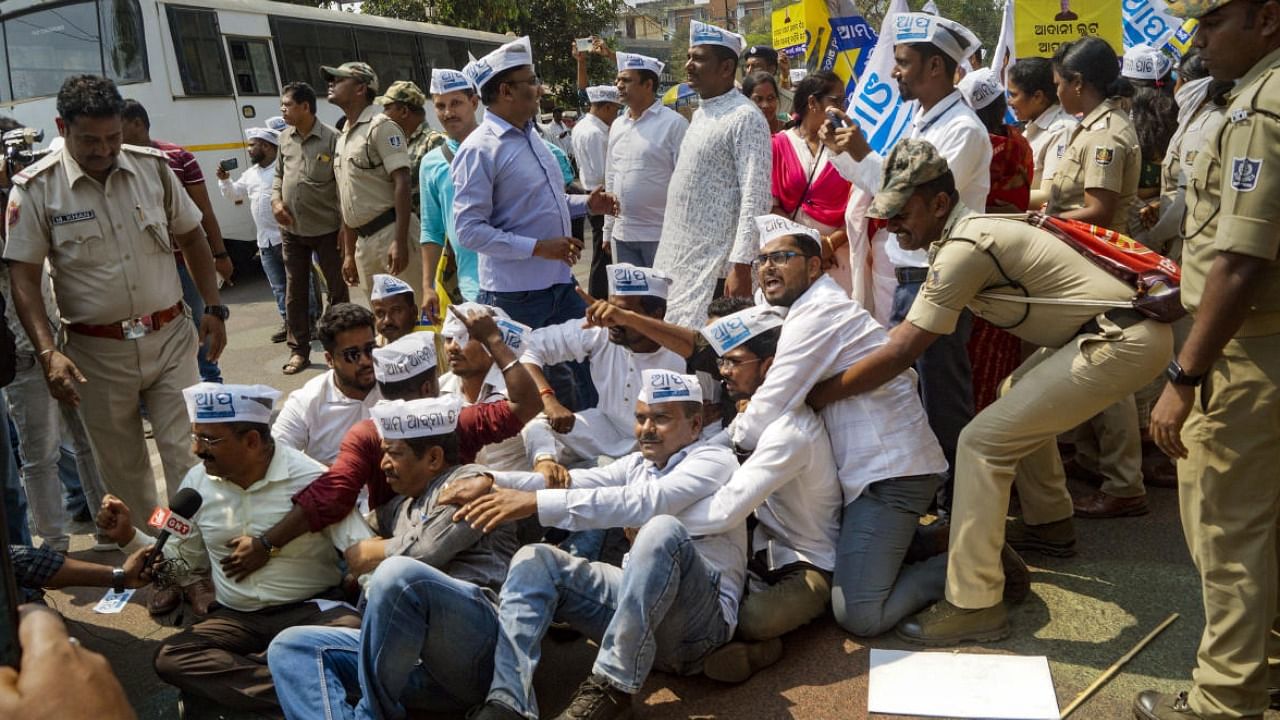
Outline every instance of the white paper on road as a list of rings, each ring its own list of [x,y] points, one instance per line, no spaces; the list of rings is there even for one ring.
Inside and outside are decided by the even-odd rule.
[[[1005,720],[1059,720],[1059,711],[1047,658],[1006,655],[900,651],[871,649],[868,711],[874,713],[936,717],[996,719]]]
[[[94,612],[101,614],[115,614],[121,612],[135,593],[135,589],[126,589],[119,594],[110,589],[99,602],[94,606]]]

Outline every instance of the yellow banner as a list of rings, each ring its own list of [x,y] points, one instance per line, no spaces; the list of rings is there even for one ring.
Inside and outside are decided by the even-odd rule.
[[[1123,23],[1121,3],[1110,0],[1015,0],[1014,34],[1017,57],[1041,56],[1050,58],[1062,44],[1090,35],[1098,36],[1107,41],[1117,53],[1123,53]]]
[[[847,92],[851,93],[876,41],[875,31],[860,14],[852,0],[775,0],[772,13],[772,31],[773,47],[790,58],[790,68],[814,72],[820,70],[832,71],[847,84]]]
[[[804,2],[796,2],[772,11],[772,46],[780,52],[784,52],[797,46],[803,47],[806,43],[806,26],[803,6]]]

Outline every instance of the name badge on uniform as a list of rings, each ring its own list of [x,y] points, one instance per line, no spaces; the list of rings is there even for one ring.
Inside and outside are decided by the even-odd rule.
[[[1232,158],[1231,187],[1238,192],[1248,192],[1255,189],[1263,160],[1244,157]]]
[[[1250,112],[1247,108],[1237,108],[1231,112],[1229,118],[1232,124],[1239,124],[1244,122],[1249,118]]]
[[[1096,146],[1094,154],[1094,161],[1096,165],[1103,167],[1109,166],[1113,162],[1115,154],[1114,148],[1105,146]]]
[[[94,210],[89,210],[79,211],[60,215],[56,215],[51,218],[51,224],[58,226],[97,218]]]
[[[331,156],[326,154],[320,154],[317,158],[319,162],[327,163],[331,161]]]

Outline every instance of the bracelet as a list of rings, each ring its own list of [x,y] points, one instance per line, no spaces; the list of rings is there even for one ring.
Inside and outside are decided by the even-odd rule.
[[[53,348],[49,348],[44,350],[39,353],[39,357],[42,358],[57,351]]]
[[[500,369],[503,374],[504,374],[509,370],[517,365],[519,361],[518,359],[514,359]]]
[[[539,391],[539,396],[546,396],[555,397],[555,392],[553,388],[549,387],[543,389]]]
[[[216,259],[221,259],[229,257],[229,252],[224,251],[217,253],[213,253],[212,257]]]

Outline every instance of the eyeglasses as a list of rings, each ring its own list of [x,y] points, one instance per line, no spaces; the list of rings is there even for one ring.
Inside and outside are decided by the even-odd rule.
[[[802,253],[794,251],[776,251],[774,252],[757,255],[752,262],[752,267],[757,269],[769,266],[779,266],[784,265],[790,261],[794,257],[802,256]]]
[[[227,440],[229,436],[218,438],[214,438],[209,436],[196,433],[190,433],[190,438],[195,445],[211,448]]]
[[[716,360],[716,364],[718,369],[723,372],[730,371],[739,366],[760,362],[760,358],[745,360],[737,360],[725,357],[721,357]]]
[[[535,74],[530,77],[530,78],[518,80],[511,80],[505,81],[505,84],[516,85],[522,84],[541,85],[541,79]]]
[[[372,357],[372,353],[376,347],[376,343],[371,342],[362,347],[350,347],[341,351],[340,355],[341,359],[347,363],[352,364],[358,362],[362,355],[368,357]]]

